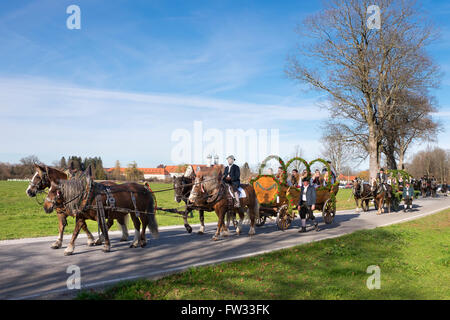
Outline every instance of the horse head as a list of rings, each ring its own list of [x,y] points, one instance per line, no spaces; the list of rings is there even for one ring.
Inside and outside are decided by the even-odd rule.
[[[67,180],[67,174],[57,169],[47,166],[43,165],[35,164],[35,173],[30,181],[28,188],[26,190],[26,194],[30,197],[35,197],[37,193],[42,191],[51,186],[51,182],[56,182],[59,180]]]
[[[191,193],[190,192],[192,188],[192,180],[191,178],[187,178],[184,176],[180,176],[182,177],[174,177],[173,180],[173,185],[175,197],[175,201],[180,204],[181,200],[186,199],[186,196]]]
[[[62,194],[61,189],[59,185],[51,181],[51,185],[49,189],[47,197],[45,199],[43,207],[44,207],[44,211],[47,213],[51,213],[56,208],[58,208],[62,206],[64,201]]]
[[[191,191],[189,198],[189,203],[194,203],[201,199],[205,199],[212,195],[213,193],[217,192],[220,187],[221,182],[222,178],[222,167],[218,166],[216,167],[212,167],[202,170],[198,172],[194,181],[194,185]]]

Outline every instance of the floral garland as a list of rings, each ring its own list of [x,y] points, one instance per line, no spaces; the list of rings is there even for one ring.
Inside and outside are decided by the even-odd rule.
[[[396,187],[394,192],[398,191],[399,181],[399,174],[401,175],[404,181],[410,181],[412,177],[409,173],[403,170],[392,169],[388,169],[387,172],[394,176],[395,180],[393,187],[395,186]]]
[[[286,184],[287,178],[287,168],[282,158],[276,155],[270,155],[264,159],[260,166],[259,171],[260,176],[266,166],[266,165],[269,160],[274,159],[278,160],[279,163],[282,168],[282,179],[284,184]],[[273,175],[274,177],[276,176],[274,175]]]

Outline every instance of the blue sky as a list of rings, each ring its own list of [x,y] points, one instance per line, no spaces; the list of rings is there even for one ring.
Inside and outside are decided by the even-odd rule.
[[[321,9],[315,1],[82,1],[18,1],[0,2],[0,125],[3,133],[0,137],[0,162],[17,162],[24,156],[35,154],[44,162],[50,163],[64,155],[101,156],[106,166],[113,166],[116,159],[125,164],[135,161],[142,167],[156,166],[161,163],[172,164],[171,151],[175,144],[170,135],[177,129],[192,131],[194,121],[202,121],[204,129],[279,129],[280,140],[279,151],[286,159],[299,144],[308,159],[316,158],[320,152],[320,125],[328,116],[319,106],[324,97],[319,93],[308,90],[286,78],[283,73],[287,54],[291,53],[296,43],[295,25],[304,17]],[[440,108],[435,117],[442,122],[446,131],[439,135],[438,146],[450,148],[448,133],[450,125],[450,4],[446,1],[424,1],[424,7],[441,31],[441,39],[430,48],[430,52],[445,73],[441,88],[435,92]],[[81,7],[81,30],[66,29],[66,9],[71,3]],[[424,145],[415,145],[410,152],[419,150]],[[245,161],[245,155],[239,155],[238,164]]]

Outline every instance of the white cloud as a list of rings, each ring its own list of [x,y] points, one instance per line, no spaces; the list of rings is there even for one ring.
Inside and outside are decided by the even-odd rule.
[[[153,165],[157,163],[168,163],[172,144],[170,137],[173,130],[181,128],[191,130],[193,121],[202,120],[205,128],[217,128],[221,130],[228,128],[280,129],[280,139],[291,139],[288,134],[296,125],[296,121],[305,120],[312,121],[327,118],[327,113],[319,109],[311,98],[297,103],[301,106],[289,105],[265,104],[219,99],[198,96],[174,95],[155,93],[148,94],[81,88],[65,84],[58,84],[44,79],[30,78],[25,79],[13,78],[0,78],[0,124],[8,135],[1,135],[0,140],[5,154],[37,154],[44,161],[52,161],[64,155],[101,155],[110,166],[117,159],[127,162],[134,160],[146,165]],[[300,127],[298,136],[302,135]]]

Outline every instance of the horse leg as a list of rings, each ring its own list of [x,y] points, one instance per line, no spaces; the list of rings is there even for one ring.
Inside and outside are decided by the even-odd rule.
[[[190,233],[192,232],[192,228],[189,224],[188,221],[187,217],[188,219],[188,214],[193,212],[191,211],[193,210],[187,209],[186,209],[184,214],[183,216],[184,226],[189,234]]]
[[[80,231],[82,227],[86,225],[84,218],[81,218],[77,217],[76,220],[75,228],[74,229],[71,240],[68,245],[64,252],[64,255],[72,255],[74,251],[76,238],[77,238]]]
[[[142,223],[142,227],[140,237],[141,235],[141,244],[140,244],[142,248],[146,246],[147,242],[146,238],[146,234],[145,234],[148,224],[149,224],[148,219],[149,218],[147,214],[144,214],[140,216],[140,219]]]
[[[58,223],[59,233],[58,239],[51,245],[52,250],[53,249],[57,249],[61,248],[63,240],[64,231],[65,227],[67,224],[66,218],[64,214],[59,212],[57,214],[59,225]]]
[[[218,220],[217,229],[212,239],[212,240],[216,241],[219,240],[220,232],[223,225],[224,227],[224,210],[221,208],[220,208],[216,210],[216,213],[218,217]]]
[[[130,244],[130,248],[137,248],[140,243],[141,243],[140,234],[140,222],[139,220],[134,213],[130,213],[131,218],[133,222],[135,228],[135,232],[133,241],[131,245]]]
[[[200,210],[199,212],[199,216],[201,224],[200,229],[197,233],[201,235],[204,234],[205,230],[204,219],[204,210]]]
[[[117,220],[122,231],[122,236],[120,240],[121,242],[126,241],[128,241],[129,234],[128,233],[127,223],[129,215],[127,213],[126,215],[120,216]]]
[[[356,198],[355,197],[356,209],[357,214],[360,210],[359,204],[359,200],[360,199]],[[361,204],[362,206],[362,202],[361,200]]]
[[[240,209],[239,207],[239,221],[237,225],[236,230],[237,235],[240,235],[242,227],[243,221],[245,217],[242,206]]]
[[[250,225],[250,229],[248,235],[251,236],[256,235],[255,228],[256,219],[259,214],[259,212],[256,212],[255,207],[254,205],[253,208],[249,208]]]

